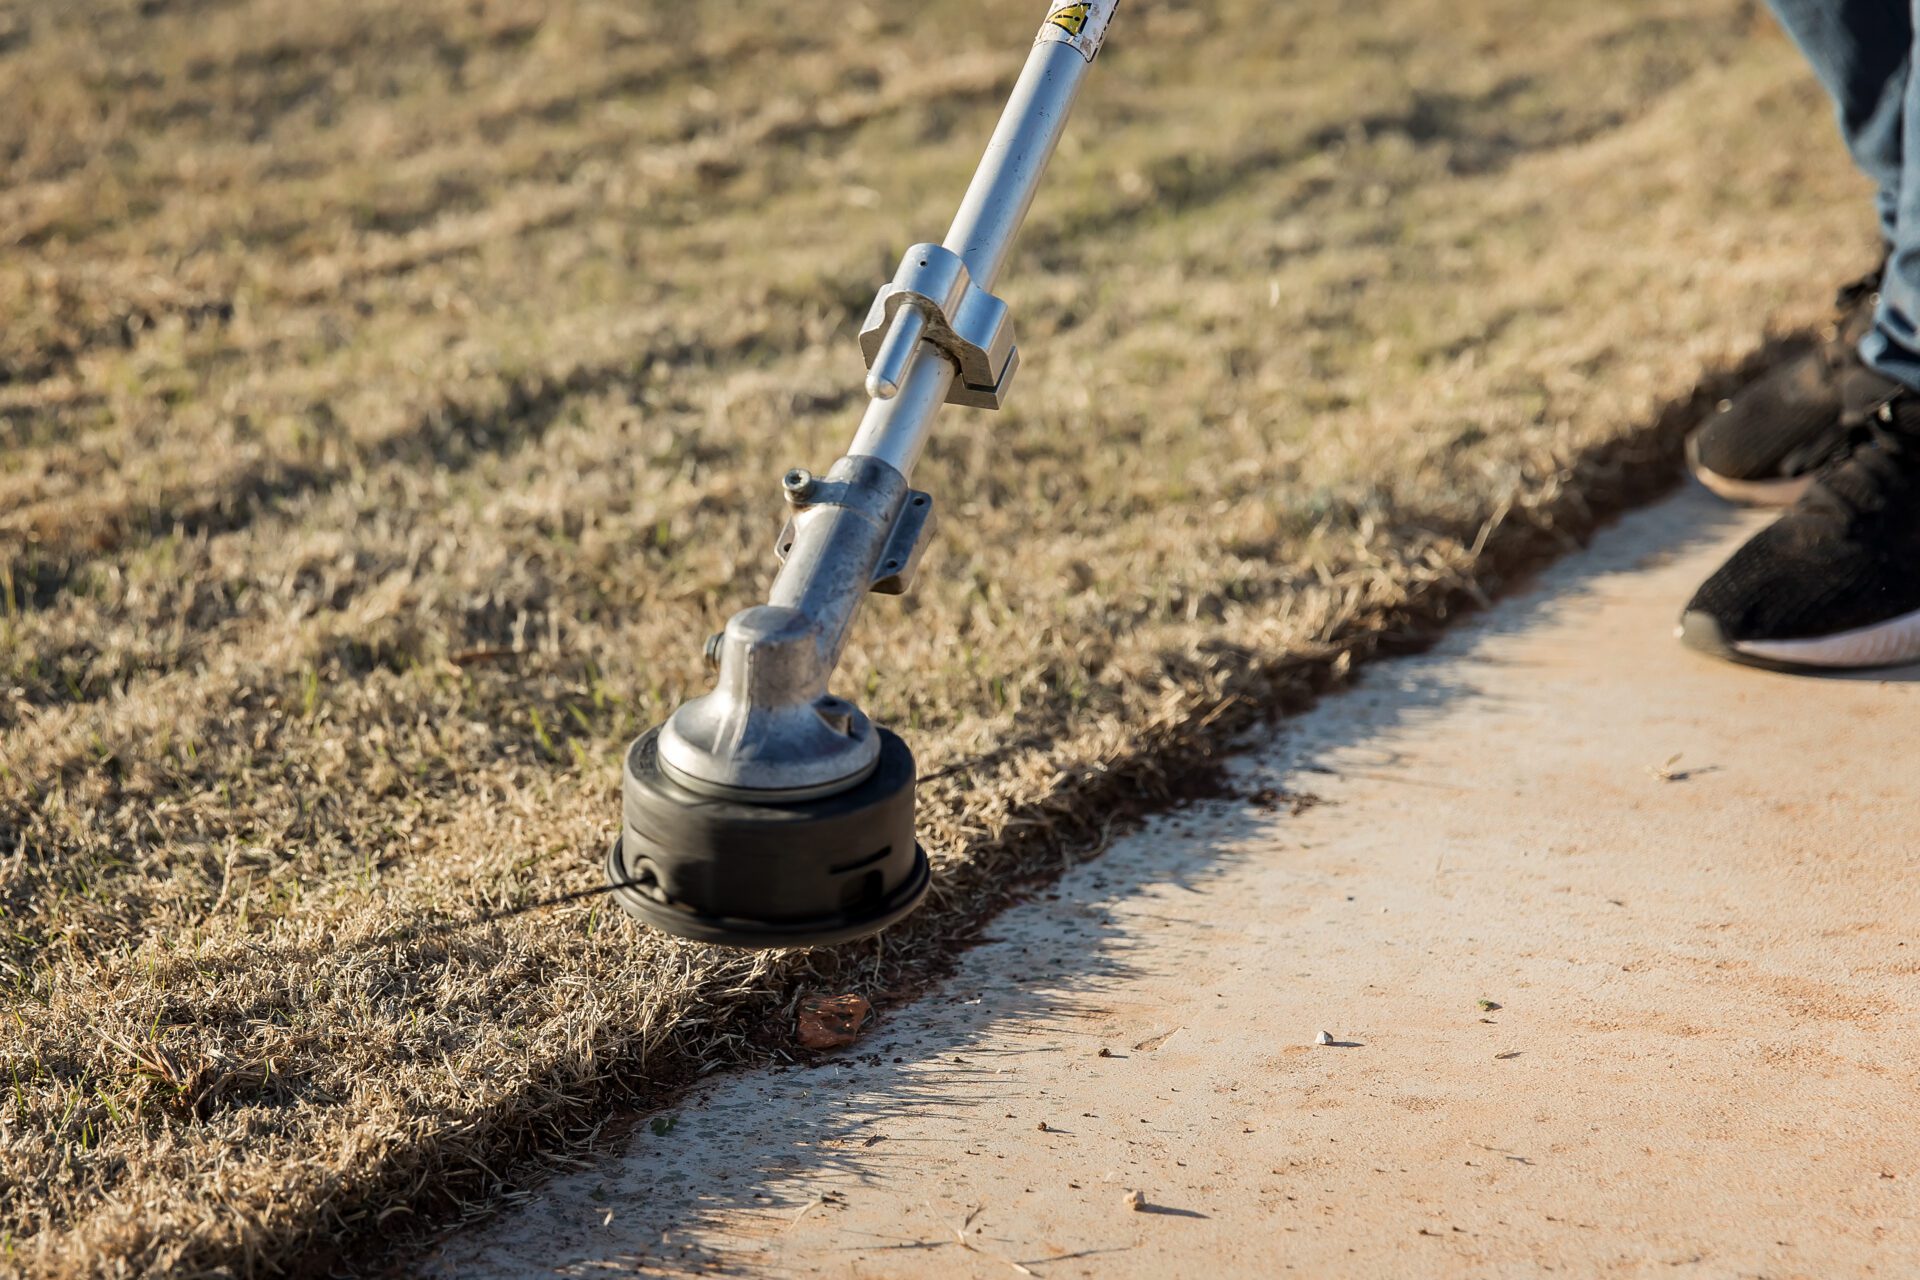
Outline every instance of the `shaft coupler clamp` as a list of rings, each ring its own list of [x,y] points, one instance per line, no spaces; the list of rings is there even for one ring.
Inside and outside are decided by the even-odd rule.
[[[991,409],[1001,409],[1019,360],[1008,304],[975,284],[962,257],[940,245],[927,243],[913,246],[905,254],[893,280],[881,288],[860,331],[860,341],[867,368],[872,370],[901,307],[912,307],[925,321],[924,337],[955,365],[959,373],[946,399],[947,403]]]
[[[776,555],[784,565],[792,554],[804,523],[832,518],[832,507],[848,508],[859,518],[869,520],[875,529],[884,529],[884,541],[879,544],[867,589],[875,594],[902,595],[908,591],[937,523],[931,494],[908,487],[905,478],[885,464],[874,458],[841,458],[824,478],[796,467],[783,477],[783,489],[793,513],[786,521],[775,544]]]

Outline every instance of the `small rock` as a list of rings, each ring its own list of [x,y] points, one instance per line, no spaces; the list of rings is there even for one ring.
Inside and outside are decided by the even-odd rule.
[[[1334,1038],[1329,1032],[1322,1030],[1317,1035],[1315,1039],[1315,1044],[1321,1046],[1331,1046],[1334,1042]]]
[[[856,993],[832,997],[809,996],[800,1003],[797,1026],[797,1038],[800,1045],[808,1049],[821,1050],[840,1048],[852,1044],[858,1039],[871,1012],[871,1004]]]
[[[1147,1206],[1147,1202],[1143,1193],[1138,1190],[1132,1190],[1126,1194],[1124,1202],[1127,1208],[1137,1212],[1144,1211]]]

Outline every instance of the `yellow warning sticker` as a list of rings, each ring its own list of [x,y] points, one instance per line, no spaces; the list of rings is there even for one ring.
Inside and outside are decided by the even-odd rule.
[[[1053,3],[1040,30],[1037,42],[1056,42],[1070,44],[1090,62],[1098,52],[1119,0],[1084,0],[1076,3]]]
[[[1076,3],[1060,7],[1048,15],[1047,22],[1059,27],[1076,38],[1082,35],[1088,18],[1089,3]]]

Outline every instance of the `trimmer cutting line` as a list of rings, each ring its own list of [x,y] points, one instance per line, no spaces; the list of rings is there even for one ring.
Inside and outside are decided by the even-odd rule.
[[[908,484],[942,404],[1000,409],[1020,360],[1008,306],[991,293],[1119,0],[1053,5],[944,242],[914,245],[876,298],[860,331],[871,401],[848,452],[821,477],[796,467],[781,480],[790,515],[776,545],[782,566],[767,604],[741,611],[707,645],[718,674],[714,691],[688,702],[631,746],[624,762],[622,832],[606,859],[609,883],[624,910],[667,932],[708,942],[747,947],[826,945],[878,932],[918,907],[930,884],[929,864],[914,835],[915,760],[904,742],[827,688],[861,601],[867,593],[900,594],[907,590],[935,525],[932,497]]]

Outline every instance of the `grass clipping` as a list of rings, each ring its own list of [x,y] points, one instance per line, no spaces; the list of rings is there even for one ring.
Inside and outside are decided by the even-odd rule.
[[[805,1],[725,7],[476,0],[147,3],[17,4],[0,22],[0,492],[0,1067],[0,1258],[41,1275],[315,1275],[484,1208],[539,1154],[576,1143],[611,1105],[652,1103],[703,1071],[790,1053],[794,1008],[808,994],[852,992],[881,1006],[920,985],[1008,895],[1101,848],[1117,823],[1184,787],[1233,733],[1342,681],[1355,662],[1400,650],[1674,476],[1678,435],[1744,357],[1822,318],[1819,284],[1865,258],[1873,229],[1808,75],[1744,3],[1406,2],[1297,11],[1283,24],[1250,0],[1124,12],[1008,274],[1025,362],[1009,411],[949,414],[917,478],[945,515],[912,596],[870,606],[842,668],[842,690],[914,742],[936,883],[927,908],[885,938],[814,954],[735,955],[644,933],[597,897],[526,909],[592,886],[616,817],[619,750],[702,682],[696,640],[765,591],[783,468],[831,462],[858,412],[853,323],[904,243],[944,227],[1036,20],[1025,0],[953,7],[930,46],[923,9]]]

